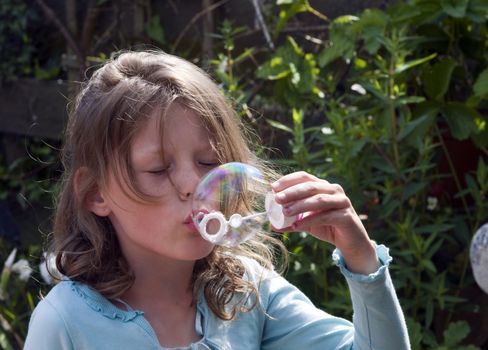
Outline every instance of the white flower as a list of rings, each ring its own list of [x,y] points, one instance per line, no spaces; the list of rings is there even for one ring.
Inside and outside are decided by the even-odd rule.
[[[436,197],[432,197],[430,195],[427,199],[427,210],[432,211],[436,209],[438,204],[438,199]]]
[[[12,266],[14,262],[16,256],[17,250],[17,248],[14,248],[11,252],[7,258],[4,263],[5,268],[10,269]]]
[[[351,90],[356,92],[361,95],[365,95],[366,94],[366,90],[361,85],[356,83],[351,86]]]
[[[18,274],[20,279],[20,280],[24,281],[28,280],[32,272],[32,270],[27,260],[25,259],[21,259],[12,265],[12,271]]]
[[[330,135],[334,133],[334,130],[332,128],[328,127],[323,127],[321,130],[321,132],[325,135]]]

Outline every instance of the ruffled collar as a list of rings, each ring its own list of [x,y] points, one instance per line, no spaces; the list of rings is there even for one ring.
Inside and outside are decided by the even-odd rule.
[[[119,319],[124,322],[128,322],[140,315],[144,315],[144,311],[133,310],[127,305],[127,310],[124,310],[118,307],[113,304],[106,298],[98,292],[87,285],[72,281],[68,281],[71,283],[71,289],[84,300],[89,307],[98,312],[111,319]]]

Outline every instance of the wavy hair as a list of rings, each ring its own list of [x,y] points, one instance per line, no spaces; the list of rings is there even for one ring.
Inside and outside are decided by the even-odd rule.
[[[56,256],[57,269],[72,280],[84,283],[92,287],[111,300],[118,298],[132,286],[134,277],[128,264],[121,251],[114,228],[108,218],[95,215],[84,206],[87,197],[96,186],[106,186],[109,172],[115,173],[117,181],[124,181],[132,194],[140,200],[151,201],[138,190],[129,165],[129,158],[131,143],[139,128],[155,108],[160,108],[164,112],[175,100],[191,109],[199,115],[211,138],[211,143],[217,153],[220,163],[239,162],[251,164],[273,178],[277,175],[261,160],[256,157],[250,148],[250,134],[240,120],[232,106],[209,76],[202,70],[184,59],[162,52],[144,51],[140,52],[128,51],[119,54],[100,67],[85,84],[76,99],[69,116],[62,153],[64,172],[56,204],[51,250]],[[244,267],[239,256],[248,257],[271,269],[276,262],[275,257],[286,258],[286,250],[279,240],[261,232],[250,240],[234,248],[216,246],[208,256],[196,262],[193,274],[194,294],[202,289],[208,305],[219,318],[226,320],[234,318],[237,312],[255,307],[259,299],[257,287],[246,279]],[[84,169],[82,177],[75,182],[78,169]],[[165,113],[158,113],[162,119]]]

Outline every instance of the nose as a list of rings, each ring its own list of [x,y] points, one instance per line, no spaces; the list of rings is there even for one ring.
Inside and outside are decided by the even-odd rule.
[[[178,169],[171,174],[171,182],[177,193],[180,200],[185,201],[190,200],[192,197],[200,179],[200,174],[194,166],[186,166]]]

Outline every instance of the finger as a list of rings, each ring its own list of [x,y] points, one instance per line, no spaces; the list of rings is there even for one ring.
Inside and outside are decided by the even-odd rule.
[[[285,175],[278,180],[271,184],[272,187],[275,192],[279,192],[291,186],[301,183],[311,181],[316,181],[320,180],[320,179],[308,173],[303,171],[299,171]]]
[[[285,206],[299,200],[302,200],[308,197],[314,196],[320,194],[324,194],[333,195],[338,194],[343,195],[344,193],[343,189],[339,185],[331,184],[324,180],[317,179],[316,181],[309,181],[301,183],[288,187],[280,192],[276,193],[275,197],[277,202]]]
[[[338,222],[351,215],[347,209],[342,209],[340,210],[331,211],[325,212],[320,212],[312,213],[309,215],[305,215],[297,221],[291,226],[294,231],[309,231],[311,227],[316,226],[336,226]]]
[[[298,200],[286,203],[283,208],[283,213],[287,216],[292,216],[307,212],[323,212],[347,208],[351,206],[351,202],[347,196],[339,194],[320,193],[320,194],[315,195]]]

